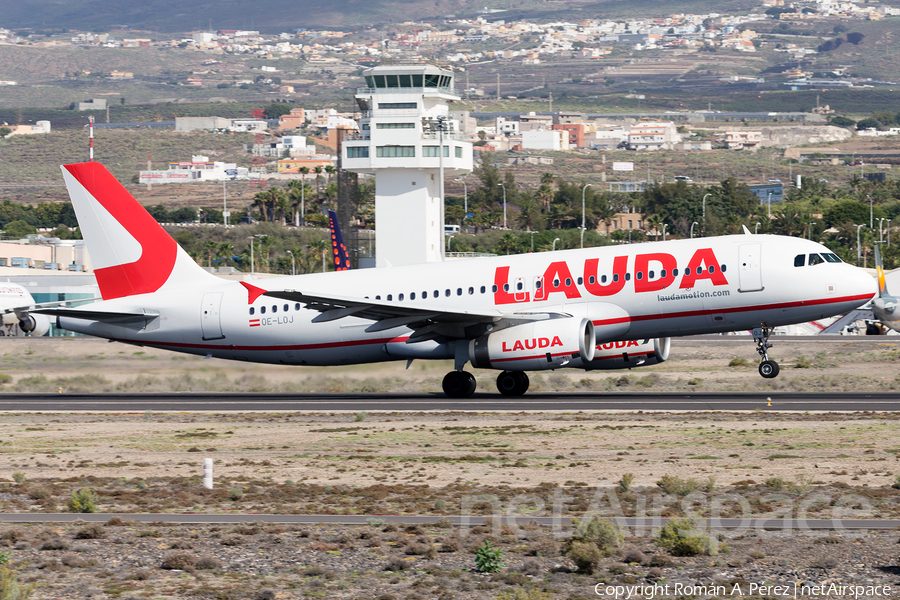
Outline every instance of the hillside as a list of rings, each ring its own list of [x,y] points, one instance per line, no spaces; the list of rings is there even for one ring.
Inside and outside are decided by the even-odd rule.
[[[425,2],[414,0],[383,0],[379,1],[341,0],[325,3],[308,0],[269,0],[262,10],[259,4],[249,4],[241,0],[198,0],[187,7],[172,0],[157,0],[135,3],[118,0],[32,0],[19,3],[5,3],[2,26],[14,28],[32,28],[40,30],[65,29],[104,31],[123,28],[167,33],[203,29],[249,29],[272,33],[313,26],[349,29],[375,24],[458,16],[474,16],[484,8],[504,10],[497,18],[517,19],[522,18],[549,20],[642,15],[684,12],[733,12],[758,6],[757,2],[745,0],[661,2],[613,0],[603,2],[583,1],[552,2],[544,0],[432,0]]]

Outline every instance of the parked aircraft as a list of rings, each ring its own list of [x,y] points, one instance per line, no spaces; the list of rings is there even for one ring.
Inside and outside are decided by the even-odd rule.
[[[753,329],[763,377],[776,377],[779,365],[768,358],[770,328],[842,314],[869,300],[875,293],[875,281],[862,270],[844,263],[821,244],[797,238],[748,234],[541,253],[298,276],[238,283],[221,280],[201,269],[99,163],[66,164],[62,172],[94,265],[103,301],[84,308],[47,309],[61,328],[122,342],[235,360],[302,365],[358,364],[400,359],[453,359],[455,368],[443,379],[443,389],[450,397],[469,397],[476,389],[475,379],[463,366],[500,370],[496,385],[503,395],[521,395],[529,388],[526,371],[565,368],[625,368],[660,362],[668,356],[668,337]]]
[[[875,254],[878,288],[877,296],[871,300],[871,307],[873,315],[877,319],[885,326],[896,331],[900,331],[900,313],[897,309],[900,304],[897,297],[891,294],[888,289],[881,255],[879,245],[875,244]]]
[[[0,328],[0,336],[11,336],[15,335],[16,328],[27,336],[41,336],[47,333],[50,327],[50,320],[47,316],[40,314],[33,314],[32,310],[41,306],[57,306],[59,302],[37,305],[31,294],[21,285],[7,281],[0,284],[0,314],[2,314],[2,323],[5,328],[5,332]]]

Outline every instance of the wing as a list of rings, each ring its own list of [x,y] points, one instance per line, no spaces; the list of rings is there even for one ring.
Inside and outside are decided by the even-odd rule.
[[[240,282],[248,289],[250,303],[261,295],[305,304],[306,308],[322,313],[312,320],[316,323],[327,322],[351,316],[374,321],[365,331],[371,333],[399,327],[406,327],[413,330],[408,343],[413,343],[428,340],[470,339],[479,336],[488,331],[494,331],[522,323],[571,316],[565,313],[547,312],[506,312],[497,310],[483,311],[465,311],[415,307],[387,301],[329,295],[309,294],[294,290],[265,290],[244,282]]]

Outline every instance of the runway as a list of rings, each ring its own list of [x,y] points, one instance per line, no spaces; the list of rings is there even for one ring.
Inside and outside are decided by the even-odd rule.
[[[379,394],[375,393],[297,394],[209,393],[111,394],[0,394],[0,411],[61,412],[74,411],[97,412],[194,412],[199,411],[218,412],[275,411],[328,413],[340,411],[409,412],[436,411],[503,412],[652,411],[745,411],[788,412],[890,412],[900,410],[900,392],[867,393],[803,393],[799,392],[765,393],[746,392],[662,393],[617,392],[613,393],[535,393],[516,398],[503,397],[497,393],[476,394],[469,399],[451,399],[439,394]]]
[[[571,526],[570,516],[550,517],[535,517],[523,515],[475,516],[352,515],[255,514],[106,513],[0,513],[0,523],[48,523],[105,522],[114,517],[141,523],[204,524],[232,524],[249,522],[294,524],[367,525],[374,519],[384,522],[428,525],[445,518],[455,526],[477,526],[499,522],[505,525],[524,525],[533,521],[545,526],[560,528]],[[893,530],[900,527],[900,520],[884,519],[841,519],[716,518],[704,520],[704,524],[711,529],[739,531],[850,531]],[[654,517],[626,518],[613,518],[620,526],[637,531],[653,531],[666,524],[671,519]]]

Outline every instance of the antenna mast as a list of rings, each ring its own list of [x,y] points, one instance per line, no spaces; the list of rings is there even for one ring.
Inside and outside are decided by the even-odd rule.
[[[94,136],[93,132],[94,116],[92,115],[88,117],[89,119],[89,162],[93,162],[93,142]]]

